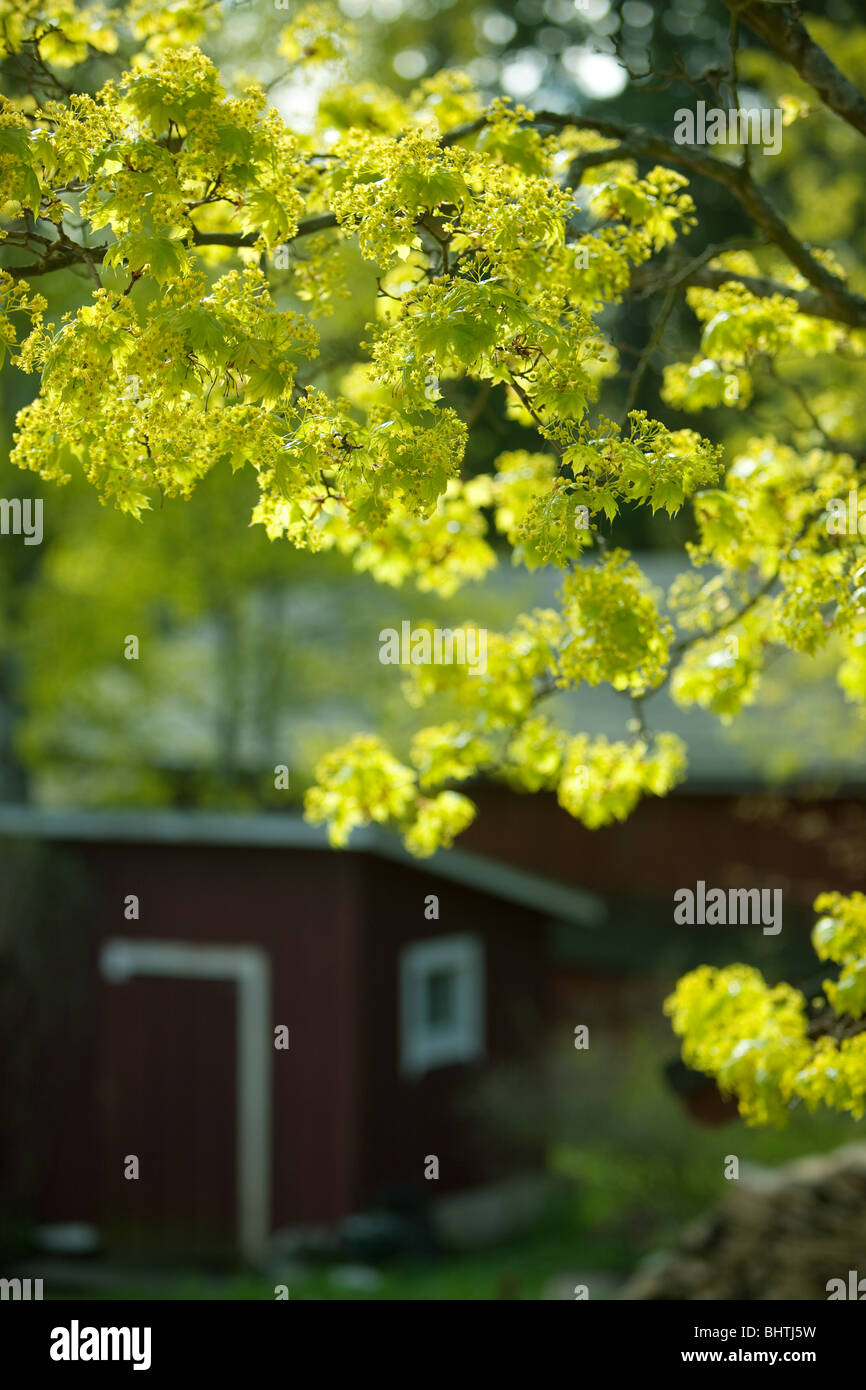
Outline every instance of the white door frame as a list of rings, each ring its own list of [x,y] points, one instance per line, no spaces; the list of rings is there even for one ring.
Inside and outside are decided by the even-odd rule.
[[[271,974],[269,957],[261,948],[249,946],[206,946],[183,942],[111,938],[105,941],[100,951],[100,968],[106,980],[119,984],[137,975],[230,980],[236,984],[238,1005],[236,1040],[237,1070],[237,1114],[236,1147],[239,1248],[245,1260],[256,1266],[266,1260],[270,1231],[271,1177]]]

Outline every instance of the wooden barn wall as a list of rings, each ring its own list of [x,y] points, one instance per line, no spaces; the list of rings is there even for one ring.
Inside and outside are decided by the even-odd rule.
[[[92,1064],[98,1048],[97,991],[92,966],[90,905],[92,901],[91,884],[78,855],[33,841],[0,841],[0,1189],[0,1257],[17,1252],[22,1236],[22,1221],[35,1214],[56,1220],[58,1211],[70,1219],[70,1204],[83,1220],[95,1220],[98,1209],[93,1128]],[[64,1210],[62,1194],[71,1199]]]
[[[273,1052],[273,1227],[338,1219],[354,1202],[358,1050],[352,1043],[356,1028],[356,913],[357,856],[264,849],[156,845],[84,844],[73,848],[88,870],[91,887],[85,948],[89,957],[88,996],[80,1023],[64,1038],[50,1037],[38,1078],[44,1100],[41,1146],[50,1157],[37,1195],[39,1220],[90,1220],[110,1232],[125,1254],[221,1253],[233,1243],[235,1208],[235,987],[228,982],[141,978],[110,985],[97,975],[98,944],[108,936],[217,945],[255,944],[267,952],[271,963],[273,1018],[261,1020],[271,1039],[277,1022],[290,1028],[290,1050]],[[136,1153],[142,1162],[139,1181],[123,1179],[123,1156]],[[124,921],[123,901],[132,892],[141,898],[140,921]]]
[[[473,1108],[473,1086],[487,1068],[534,1056],[541,1047],[551,1019],[552,979],[546,960],[544,919],[540,915],[424,872],[370,858],[364,865],[365,900],[362,957],[362,1001],[361,1182],[364,1205],[423,1203],[425,1197],[481,1183],[525,1167],[539,1166],[540,1153],[514,1152]],[[410,942],[465,932],[475,932],[483,941],[486,967],[486,1055],[483,1062],[440,1067],[415,1080],[402,1077],[399,1070],[399,961],[402,948]],[[441,1163],[438,1182],[423,1179],[425,1156],[436,1155]],[[425,895],[439,895],[439,921],[424,920]]]

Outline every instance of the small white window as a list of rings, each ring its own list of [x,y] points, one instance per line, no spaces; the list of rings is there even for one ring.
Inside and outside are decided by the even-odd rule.
[[[482,944],[476,936],[455,935],[413,944],[402,952],[401,963],[401,1069],[404,1074],[418,1076],[436,1067],[474,1060],[484,1054],[484,973]]]

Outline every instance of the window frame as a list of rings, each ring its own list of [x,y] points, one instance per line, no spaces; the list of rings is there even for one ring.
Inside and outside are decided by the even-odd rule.
[[[444,1066],[469,1063],[485,1055],[485,963],[482,939],[473,933],[460,933],[412,942],[403,948],[400,959],[400,1070],[403,1076],[417,1078]],[[431,975],[445,970],[455,973],[456,1019],[447,1027],[431,1027],[425,1014],[427,981]]]

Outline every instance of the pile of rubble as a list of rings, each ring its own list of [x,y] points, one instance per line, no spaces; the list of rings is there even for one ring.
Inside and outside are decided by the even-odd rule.
[[[634,1300],[828,1300],[828,1282],[839,1279],[855,1288],[858,1280],[849,1280],[850,1271],[859,1271],[857,1279],[866,1275],[866,1144],[849,1144],[831,1153],[798,1160],[771,1171],[741,1166],[741,1178],[731,1183],[732,1192],[716,1210],[687,1227],[673,1249],[648,1259],[619,1293],[620,1298]],[[866,1277],[860,1297],[866,1300]]]

